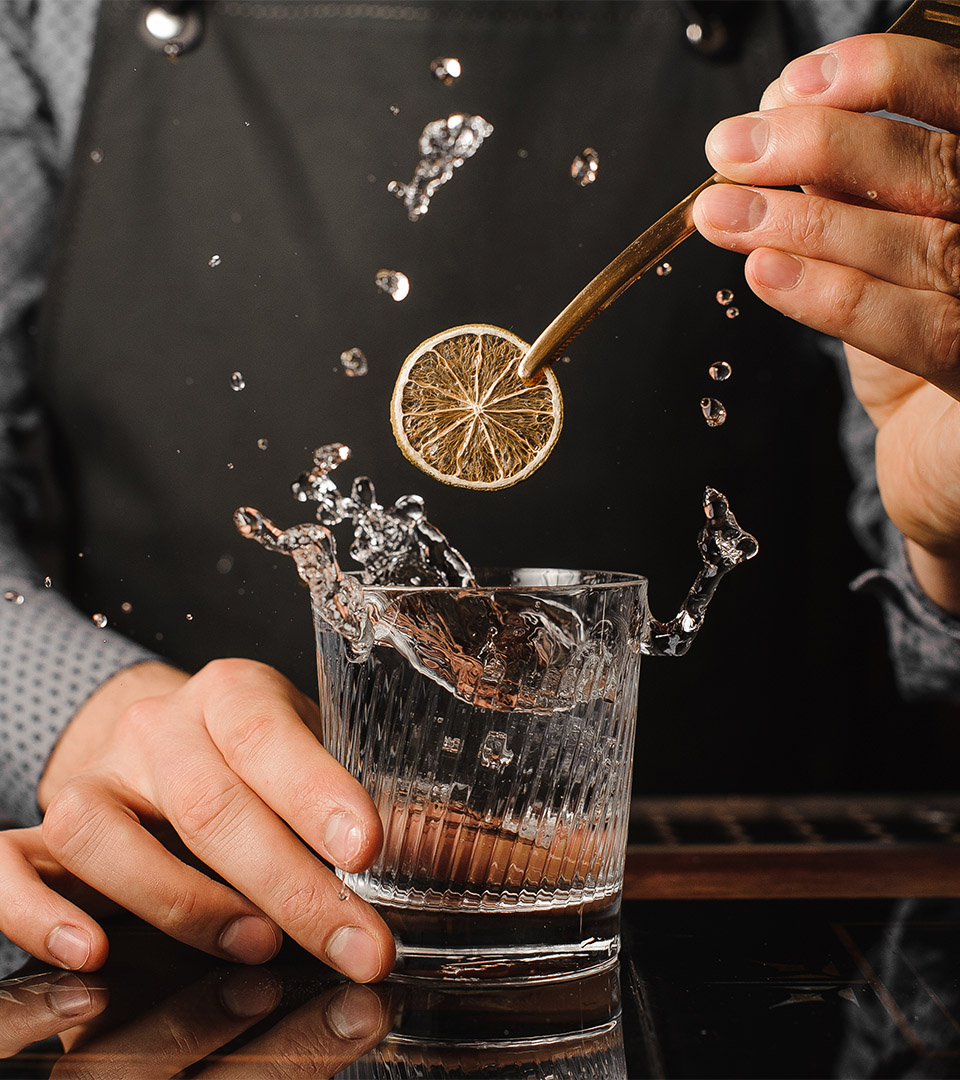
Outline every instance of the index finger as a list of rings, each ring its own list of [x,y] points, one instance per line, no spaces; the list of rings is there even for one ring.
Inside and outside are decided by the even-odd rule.
[[[914,119],[938,128],[954,131],[960,123],[960,50],[934,41],[894,34],[875,34],[846,38],[791,61],[763,95],[759,108],[766,109],[799,104],[814,104],[856,112],[885,111]]]

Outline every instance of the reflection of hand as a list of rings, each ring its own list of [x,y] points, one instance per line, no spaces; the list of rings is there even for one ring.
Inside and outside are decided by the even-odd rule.
[[[748,254],[745,276],[754,292],[775,309],[844,341],[856,392],[879,430],[876,453],[880,488],[888,514],[906,537],[915,574],[930,596],[945,609],[960,613],[960,395],[960,162],[956,132],[960,131],[960,108],[956,93],[958,51],[936,43],[895,35],[873,35],[847,39],[792,62],[764,94],[759,112],[721,122],[707,138],[707,152],[714,169],[738,183],[764,186],[761,191],[718,184],[701,194],[695,208],[695,224],[711,242]],[[949,130],[945,133],[866,114],[884,108]],[[803,185],[801,192],[768,190],[766,186]]]
[[[216,1053],[273,1012],[281,1002],[282,986],[272,970],[237,968],[210,972],[148,1009],[128,1017],[129,1003],[121,994],[115,1011],[101,977],[57,972],[0,982],[0,1057],[10,1057],[35,1041],[59,1034],[66,1051],[55,1065],[52,1076],[114,1077],[118,1075],[159,1078],[173,1077],[206,1058],[213,1058],[196,1076],[226,1078],[284,1076],[283,1067],[289,1065],[291,1075],[332,1076],[381,1041],[391,1026],[392,1014],[386,994],[348,983],[329,988],[242,1047],[218,1058]]]
[[[32,1043],[58,1035],[97,1016],[107,1004],[107,993],[101,988],[90,985],[89,979],[58,971],[0,981],[0,1059],[11,1057]]]
[[[342,888],[314,852],[348,871],[370,865],[383,836],[375,806],[360,786],[320,745],[306,724],[316,725],[316,706],[271,668],[245,660],[215,661],[192,678],[158,663],[143,664],[114,676],[81,709],[56,748],[39,790],[41,805],[47,804],[42,833],[44,848],[64,870],[173,937],[218,956],[250,963],[267,961],[280,945],[279,926],[312,953],[359,982],[383,978],[394,962],[394,939],[373,909]],[[94,920],[47,887],[33,870],[41,851],[25,857],[22,842],[0,833],[0,868],[10,871],[0,886],[0,931],[43,960],[80,970],[93,970],[106,959],[106,937]],[[188,851],[233,887],[214,880],[163,845],[154,833],[172,827]]]

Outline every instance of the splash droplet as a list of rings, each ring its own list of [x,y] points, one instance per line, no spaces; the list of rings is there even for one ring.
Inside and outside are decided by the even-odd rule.
[[[13,590],[9,590],[4,592],[4,599],[7,601],[19,606],[23,604],[25,599],[23,595]]]
[[[727,361],[721,361],[711,365],[709,369],[709,374],[712,379],[719,382],[728,380],[732,373],[732,367]]]
[[[740,316],[740,310],[736,307],[732,306],[727,308],[725,312],[725,316],[729,319],[734,319]]]
[[[726,306],[732,303],[734,296],[734,292],[729,289],[719,289],[716,294],[716,302],[722,306]]]
[[[871,200],[876,200],[878,197],[878,191],[871,189],[866,192],[866,197]]]
[[[450,57],[434,59],[429,66],[434,77],[445,86],[452,86],[462,73],[462,67],[459,59]]]
[[[227,574],[232,570],[234,563],[233,557],[229,555],[224,555],[217,561],[216,568],[217,572],[221,574]]]
[[[107,616],[101,613],[94,613],[92,617],[93,622],[101,629],[106,627],[108,623]]]
[[[128,601],[126,601],[121,604],[121,611],[125,614],[130,614],[133,609],[133,605]]]
[[[661,277],[668,276],[672,271],[672,265],[668,262],[663,262],[656,267],[656,274]]]
[[[99,148],[95,148],[90,151],[89,157],[91,161],[96,164],[102,163],[104,159],[104,152]]]
[[[377,272],[375,281],[378,289],[383,293],[390,296],[394,301],[399,302],[405,299],[410,289],[410,282],[406,275],[399,271],[382,269]]]
[[[446,118],[430,122],[422,130],[419,140],[420,159],[413,178],[407,185],[393,179],[387,186],[389,191],[404,202],[410,220],[415,221],[428,212],[432,197],[439,188],[450,180],[455,170],[476,153],[484,141],[495,129],[483,117],[461,114],[452,114]]]
[[[244,389],[246,384],[242,372],[236,371],[232,373],[230,381],[231,387],[234,391],[240,391]]]
[[[51,576],[46,576],[43,583],[45,588],[51,588],[53,584]]]
[[[353,348],[340,353],[340,361],[344,374],[349,377],[358,377],[366,375],[368,371],[368,362],[364,353],[358,348]]]
[[[220,254],[213,254],[208,261],[208,265],[213,268],[219,266],[222,261]]]
[[[719,427],[727,420],[727,412],[725,406],[717,399],[709,397],[701,399],[700,408],[709,427]]]
[[[571,178],[583,188],[595,181],[599,166],[599,156],[596,150],[591,147],[587,147],[573,159],[570,169]]]
[[[228,462],[226,467],[231,470],[235,467],[233,462]]]
[[[389,110],[392,115],[395,116],[399,115],[400,110],[400,106],[392,103],[389,107]]]
[[[265,450],[268,448],[268,438],[260,438],[257,442],[258,449]]]

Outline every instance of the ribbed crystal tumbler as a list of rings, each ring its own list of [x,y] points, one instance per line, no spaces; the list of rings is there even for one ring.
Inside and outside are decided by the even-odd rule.
[[[374,614],[377,644],[358,660],[340,634],[315,617],[323,745],[366,787],[380,811],[385,839],[377,862],[365,873],[343,876],[347,885],[378,909],[398,938],[397,978],[512,983],[579,977],[614,965],[619,951],[619,913],[627,832],[641,645],[648,617],[646,579],[602,572],[524,569],[478,573],[476,587],[363,587]]]

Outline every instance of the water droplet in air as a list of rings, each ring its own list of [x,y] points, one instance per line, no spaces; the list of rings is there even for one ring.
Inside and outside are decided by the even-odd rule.
[[[506,747],[507,734],[502,731],[490,731],[486,735],[480,748],[480,761],[484,766],[497,769],[502,769],[510,763],[514,756],[514,752]]]
[[[24,596],[16,591],[11,590],[4,593],[4,599],[16,605],[22,605],[24,602]]]
[[[231,387],[234,391],[240,391],[244,389],[246,384],[242,372],[236,371],[232,373],[230,381]]]
[[[104,155],[102,150],[98,148],[95,148],[90,151],[90,159],[93,163],[100,164],[104,159]]]
[[[231,470],[235,467],[233,462],[228,462],[226,467]]]
[[[208,261],[208,265],[211,267],[216,267],[220,265],[222,260],[220,254],[214,254]]]
[[[599,155],[595,149],[588,147],[575,157],[570,168],[570,174],[574,181],[582,187],[586,187],[595,181],[599,166]]]
[[[447,57],[449,58],[435,58],[430,65],[430,69],[435,78],[445,86],[452,86],[462,73],[462,67],[458,58]]]
[[[722,425],[727,419],[727,414],[726,409],[722,403],[718,399],[706,397],[701,400],[700,407],[707,424],[712,427],[717,427]]]
[[[731,306],[726,309],[725,314],[728,319],[734,319],[740,316],[740,312],[739,308]]]
[[[258,449],[265,450],[268,448],[268,440],[265,438],[260,438],[257,442]]]
[[[130,602],[126,601],[121,604],[121,611],[126,614],[132,613],[133,606]]]
[[[53,583],[51,576],[46,576],[43,583],[45,588],[51,588]]]
[[[726,306],[732,303],[734,296],[734,292],[729,289],[719,289],[716,294],[716,302],[722,306]]]
[[[656,274],[661,277],[668,276],[672,271],[672,265],[668,262],[664,262],[656,267]]]
[[[389,109],[390,113],[394,116],[398,115],[400,111],[400,106],[395,104],[390,104]]]
[[[233,557],[229,555],[224,555],[217,561],[216,568],[217,572],[221,574],[227,574],[232,570],[234,563]]]
[[[358,348],[353,348],[340,353],[340,361],[344,374],[349,377],[357,377],[366,375],[368,371],[368,362],[364,353]]]
[[[101,629],[106,627],[108,622],[107,616],[101,613],[95,613],[92,617],[93,622]]]
[[[406,275],[399,271],[380,269],[376,275],[376,286],[383,293],[392,297],[394,301],[399,302],[406,298],[410,289],[410,283]]]
[[[387,186],[389,191],[404,202],[410,220],[415,221],[428,212],[431,199],[437,190],[451,179],[454,170],[462,166],[465,160],[473,156],[494,129],[483,117],[452,113],[449,117],[428,123],[421,132],[418,145],[420,157],[413,179],[407,185],[393,179]]]
[[[878,191],[871,189],[866,192],[867,198],[871,200],[876,200],[878,197]]]
[[[732,371],[731,365],[725,361],[721,361],[711,365],[709,369],[709,375],[715,381],[725,381],[730,378]]]
[[[194,617],[191,613],[187,613],[185,617],[187,621],[193,621]]]

